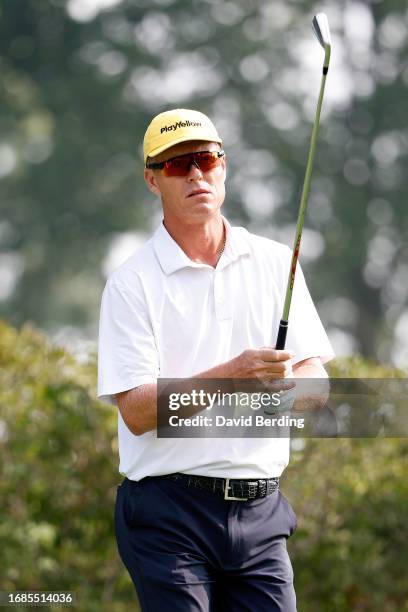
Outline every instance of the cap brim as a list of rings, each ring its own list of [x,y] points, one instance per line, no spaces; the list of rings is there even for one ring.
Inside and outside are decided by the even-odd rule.
[[[195,137],[193,138],[185,136],[174,140],[170,143],[161,146],[156,148],[149,152],[144,161],[145,164],[148,157],[154,157],[177,144],[184,142],[193,141],[214,142],[222,144],[222,140],[219,138],[213,138]]]

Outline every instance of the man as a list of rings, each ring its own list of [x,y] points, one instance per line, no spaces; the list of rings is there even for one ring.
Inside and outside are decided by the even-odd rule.
[[[290,459],[288,438],[248,439],[169,439],[156,437],[157,415],[156,402],[157,378],[256,378],[266,382],[291,377],[327,377],[322,364],[332,358],[333,352],[309,294],[300,268],[297,274],[287,341],[290,350],[274,350],[290,262],[290,250],[284,245],[250,234],[244,228],[232,227],[220,213],[225,196],[226,160],[219,135],[209,118],[193,110],[178,109],[158,114],[147,128],[144,140],[145,181],[150,191],[162,200],[163,220],[152,238],[109,277],[102,297],[100,325],[98,396],[118,403],[119,471],[126,477],[118,489],[115,516],[116,536],[120,555],[135,585],[142,610],[181,611],[294,611],[296,607],[292,570],[285,543],[296,527],[295,513],[278,488],[279,477]]]

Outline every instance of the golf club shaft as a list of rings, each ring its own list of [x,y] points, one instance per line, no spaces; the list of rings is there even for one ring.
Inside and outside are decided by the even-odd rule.
[[[285,348],[291,302],[294,284],[297,263],[299,255],[300,245],[309,192],[315,152],[322,103],[324,92],[328,66],[324,65],[323,70],[318,101],[311,139],[307,163],[300,203],[292,256],[282,317],[280,322],[276,345],[276,349],[281,350]]]

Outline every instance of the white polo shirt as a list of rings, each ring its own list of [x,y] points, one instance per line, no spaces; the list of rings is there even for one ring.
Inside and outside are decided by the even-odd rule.
[[[162,223],[149,241],[109,276],[103,293],[100,314],[98,367],[98,398],[116,404],[114,394],[148,383],[156,383],[158,378],[180,378],[191,377],[237,356],[246,349],[275,345],[284,299],[291,255],[288,246],[252,234],[240,227],[233,227],[223,218],[226,228],[226,247],[216,267],[191,261],[169,234]],[[236,478],[263,478],[280,476],[289,461],[289,438],[158,439],[154,430],[137,437],[128,429],[118,409],[119,472],[133,480],[174,472]],[[298,266],[292,301],[286,347],[295,351],[294,363],[310,357],[321,357],[323,364],[333,357],[334,353],[309,294],[300,266]]]

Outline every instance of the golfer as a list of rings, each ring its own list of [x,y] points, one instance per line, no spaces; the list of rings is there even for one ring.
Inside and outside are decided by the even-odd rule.
[[[135,586],[142,611],[185,612],[253,612],[296,611],[292,568],[285,543],[296,527],[296,516],[289,502],[279,490],[279,479],[289,460],[289,438],[179,438],[157,438],[157,378],[257,378],[264,381],[294,377],[327,377],[323,364],[333,357],[333,351],[307,289],[301,269],[297,273],[287,340],[288,351],[273,349],[282,309],[291,255],[290,248],[231,225],[220,212],[224,199],[227,161],[219,134],[209,118],[196,110],[177,109],[158,114],[148,126],[144,139],[144,179],[150,191],[162,201],[163,219],[151,239],[108,277],[101,303],[99,340],[98,397],[118,405],[119,471],[125,477],[116,494],[115,525],[118,550]]]

